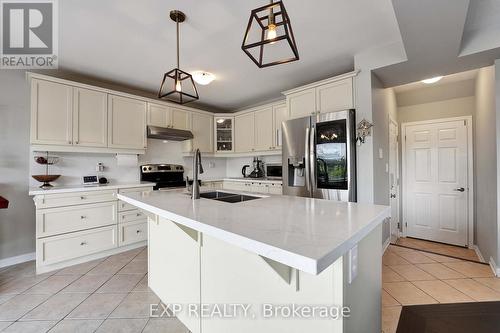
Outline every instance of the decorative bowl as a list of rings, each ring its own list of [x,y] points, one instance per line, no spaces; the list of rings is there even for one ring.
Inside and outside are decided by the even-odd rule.
[[[32,175],[32,179],[33,178],[38,181],[44,183],[39,187],[44,188],[51,187],[53,186],[49,183],[54,181],[60,177],[60,175]]]
[[[53,165],[58,163],[59,159],[59,157],[55,156],[45,156],[37,155],[39,156],[34,156],[34,159],[36,163],[43,165]]]

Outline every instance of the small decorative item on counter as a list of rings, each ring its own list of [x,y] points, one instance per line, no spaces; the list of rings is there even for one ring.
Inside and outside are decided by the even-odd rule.
[[[53,186],[49,183],[54,181],[60,177],[60,175],[49,175],[49,165],[53,165],[59,162],[59,157],[53,156],[49,156],[49,152],[46,152],[45,156],[40,155],[34,157],[35,161],[39,164],[47,166],[46,167],[46,171],[45,175],[32,175],[33,178],[38,181],[44,183],[39,187],[42,188],[49,188]]]

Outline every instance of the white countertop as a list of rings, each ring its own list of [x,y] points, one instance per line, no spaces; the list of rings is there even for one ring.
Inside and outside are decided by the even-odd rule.
[[[209,199],[192,200],[189,195],[180,190],[164,192],[160,191],[118,194],[118,198],[149,212],[250,251],[303,271],[316,275],[328,267],[366,236],[390,214],[390,207],[367,204],[349,203],[290,196],[271,196],[239,203],[227,203]]]
[[[227,178],[210,179],[206,179],[202,180],[202,182],[206,182],[225,181],[230,181],[245,182],[266,183],[277,183],[282,184],[282,180],[280,179],[257,178],[253,178],[245,177],[247,178],[239,177],[225,177]]]
[[[29,196],[49,194],[66,193],[87,191],[110,190],[124,188],[129,188],[150,186],[154,186],[156,183],[148,182],[126,182],[122,183],[114,182],[110,182],[112,183],[101,185],[91,185],[85,186],[80,184],[60,186],[56,186],[47,189],[43,189],[39,187],[31,187],[29,190]]]

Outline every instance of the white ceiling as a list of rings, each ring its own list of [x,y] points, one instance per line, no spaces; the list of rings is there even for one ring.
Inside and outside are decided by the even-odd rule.
[[[473,80],[477,77],[478,69],[452,74],[445,76],[439,81],[435,83],[431,84],[426,84],[420,81],[414,82],[407,84],[394,87],[394,92],[398,93],[426,88],[433,87],[450,84],[451,83],[469,80]]]
[[[300,55],[300,61],[259,70],[241,50],[242,40],[251,9],[267,4],[267,0],[257,1],[212,0],[208,1],[190,0],[165,1],[161,0],[140,1],[126,0],[60,0],[60,69],[67,70],[154,92],[158,89],[163,73],[175,67],[175,25],[168,16],[170,9],[179,9],[187,13],[187,21],[181,25],[181,68],[187,71],[204,70],[217,74],[217,80],[209,86],[199,86],[200,104],[220,110],[230,111],[267,100],[280,97],[280,92],[293,87],[352,70],[354,55],[377,46],[402,41],[391,0],[317,0],[313,2],[300,0],[285,0],[285,4],[292,23]]]

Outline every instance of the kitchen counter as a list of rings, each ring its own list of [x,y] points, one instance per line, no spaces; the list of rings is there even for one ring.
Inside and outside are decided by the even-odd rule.
[[[67,193],[76,192],[89,191],[110,190],[124,188],[132,188],[137,187],[154,186],[156,183],[148,182],[140,182],[125,182],[121,183],[117,182],[112,182],[108,184],[98,185],[91,185],[85,186],[80,184],[60,186],[55,186],[51,188],[45,189],[38,187],[31,187],[29,190],[29,195],[32,196],[36,195],[53,194]]]
[[[237,203],[227,203],[203,198],[194,202],[183,190],[164,192],[159,191],[151,192],[118,194],[118,198],[152,214],[169,220],[283,264],[311,274],[317,275],[327,268],[379,225],[390,215],[390,207],[369,204],[349,203],[290,196],[269,196],[254,200]]]
[[[229,181],[246,182],[267,183],[277,183],[281,184],[282,183],[282,179],[278,179],[258,178],[253,178],[245,177],[247,178],[241,177],[228,177],[224,178],[204,179],[202,179],[202,182],[216,182]]]

